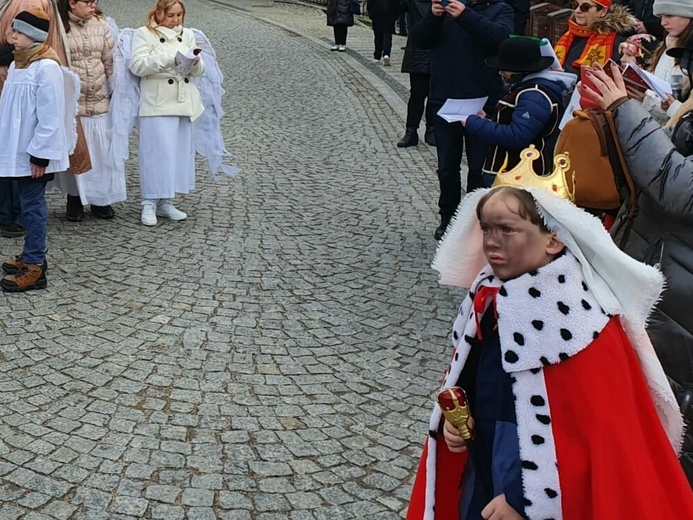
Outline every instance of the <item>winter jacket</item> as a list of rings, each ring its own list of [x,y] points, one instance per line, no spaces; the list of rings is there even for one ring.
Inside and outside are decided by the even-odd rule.
[[[529,19],[530,9],[531,4],[530,0],[504,0],[513,8],[514,16],[514,29],[513,34],[518,35],[525,35],[527,23]]]
[[[0,44],[4,44],[10,41],[12,30],[12,23],[17,14],[23,11],[34,8],[40,8],[49,16],[49,29],[47,43],[57,52],[61,62],[64,66],[68,64],[66,50],[60,35],[60,18],[57,12],[54,1],[48,0],[7,0],[4,2],[0,2]],[[8,70],[7,66],[0,66],[0,91],[7,76]],[[3,11],[2,6],[6,6]]]
[[[152,30],[146,27],[138,28],[133,36],[130,69],[133,74],[141,78],[140,85],[141,90],[140,117],[155,116],[174,116],[189,117],[194,120],[201,115],[204,110],[198,90],[189,77],[179,75],[176,71],[174,62],[177,51],[185,53],[197,46],[192,31],[179,27],[173,30],[160,26]],[[200,76],[204,71],[204,63],[201,59],[192,69],[191,76]]]
[[[369,17],[373,19],[373,16],[384,15],[395,15],[399,13],[399,0],[367,0],[367,9]]]
[[[330,26],[341,25],[354,26],[354,17],[349,10],[349,0],[327,0],[327,8],[326,12],[327,16],[327,25]]]
[[[667,33],[662,29],[660,18],[654,15],[653,12],[654,0],[620,0],[615,2],[628,8],[629,10],[638,20],[642,21],[648,33],[651,34],[659,39],[663,39]]]
[[[113,62],[112,51],[114,43],[109,27],[103,18],[95,16],[88,20],[83,20],[69,13],[70,21],[70,29],[67,35],[71,60],[71,69],[79,75],[81,89],[79,103],[79,116],[94,116],[108,112],[110,103],[107,83],[113,72]]]
[[[431,49],[430,62],[431,85],[429,101],[440,105],[448,99],[469,99],[489,96],[488,106],[491,111],[498,100],[505,95],[503,85],[498,73],[485,65],[486,57],[496,54],[500,43],[509,37],[514,24],[512,8],[502,0],[484,0],[476,2],[468,2],[464,11],[456,19],[449,15],[435,16],[430,12],[411,29],[414,43],[421,48]]]
[[[469,116],[466,123],[466,130],[472,134],[481,138],[491,147],[483,172],[497,174],[502,168],[506,171],[516,166],[520,160],[520,152],[533,143],[543,156],[535,161],[534,167],[537,174],[542,175],[550,173],[553,168],[553,151],[559,132],[558,124],[564,109],[563,94],[567,89],[573,88],[577,80],[576,75],[550,70],[546,70],[527,75],[511,92],[508,96],[499,102],[496,112],[496,122],[475,115]]]
[[[413,38],[410,30],[402,63],[402,73],[412,73],[429,74],[430,70],[430,50],[421,48],[417,45]],[[431,0],[406,0],[404,4],[409,15],[409,24],[412,28],[424,18],[431,10]]]
[[[667,280],[667,288],[649,320],[648,332],[677,398],[683,407],[693,399],[693,315],[691,308],[693,289],[693,157],[686,158],[677,152],[665,132],[635,100],[629,100],[614,109],[616,128],[628,167],[638,190],[639,210],[633,222],[624,250],[637,260],[660,267]],[[689,480],[693,486],[693,404],[684,411],[688,426],[681,459]],[[627,208],[623,208],[612,230],[618,245],[624,234]]]
[[[619,45],[625,41],[628,34],[632,34],[635,22],[635,20],[624,6],[612,5],[606,15],[593,23],[589,28],[600,34],[609,34],[616,33],[611,56],[607,56],[595,61],[602,66],[609,59],[613,59],[616,63],[620,63]],[[581,57],[589,39],[585,37],[575,37],[572,44],[566,54],[566,58],[564,64],[564,68],[566,72],[572,73],[580,75],[580,71],[573,66],[573,63]]]

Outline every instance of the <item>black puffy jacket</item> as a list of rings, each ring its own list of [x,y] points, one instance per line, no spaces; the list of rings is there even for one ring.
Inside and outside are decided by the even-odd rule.
[[[430,68],[430,51],[417,46],[411,35],[411,29],[425,17],[431,10],[431,0],[404,0],[403,3],[409,16],[409,24],[410,30],[402,63],[401,73],[414,73],[429,74]]]

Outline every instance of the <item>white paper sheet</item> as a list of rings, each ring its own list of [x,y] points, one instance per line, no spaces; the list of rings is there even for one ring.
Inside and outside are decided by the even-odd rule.
[[[560,71],[564,70],[560,63],[553,47],[550,42],[547,38],[542,38],[540,46],[541,56],[545,57],[549,57],[553,58],[554,62],[551,66],[551,69]]]
[[[177,74],[184,76],[189,75],[192,70],[194,61],[197,57],[201,50],[199,49],[190,49],[188,52],[184,53],[177,51],[175,58],[175,67]]]
[[[482,97],[484,98],[464,99],[448,99],[438,112],[437,114],[449,123],[454,122],[466,122],[467,117],[470,115],[475,115],[482,110],[488,99],[488,97]]]
[[[663,101],[667,100],[669,95],[672,95],[672,87],[668,82],[660,78],[649,72],[642,69],[633,63],[629,63],[626,68],[626,69],[630,68],[634,70]]]
[[[581,109],[580,102],[580,95],[579,91],[576,86],[573,91],[572,95],[566,108],[563,116],[559,124],[559,129],[562,130],[569,120],[570,121],[573,117],[573,111]]]

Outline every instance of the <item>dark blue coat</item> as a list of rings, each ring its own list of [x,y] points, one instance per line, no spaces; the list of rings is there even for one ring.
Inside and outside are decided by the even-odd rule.
[[[499,124],[489,119],[485,119],[474,115],[468,117],[466,124],[466,130],[483,139],[490,145],[501,146],[505,148],[522,150],[535,140],[541,133],[551,116],[552,112],[552,105],[542,93],[537,91],[530,91],[521,95],[513,112],[511,124]],[[568,86],[562,82],[541,78],[535,78],[521,82],[514,90],[523,90],[538,85],[547,90],[552,94],[554,102],[558,103],[561,113],[563,108],[563,92]]]
[[[430,68],[431,80],[429,102],[441,104],[448,99],[468,99],[489,96],[488,106],[493,107],[504,94],[502,82],[496,71],[489,69],[485,64],[486,57],[497,54],[499,44],[510,36],[514,25],[514,17],[512,8],[502,0],[483,0],[478,2],[468,3],[467,7],[457,19],[445,14],[439,17],[429,12],[424,19],[412,28],[413,40],[419,48],[431,49],[430,60]]]

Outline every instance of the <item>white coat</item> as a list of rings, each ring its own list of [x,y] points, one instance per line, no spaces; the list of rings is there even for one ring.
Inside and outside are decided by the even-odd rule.
[[[140,78],[141,98],[139,117],[166,116],[175,116],[188,117],[193,120],[200,116],[204,110],[198,90],[189,77],[177,74],[174,61],[177,51],[184,53],[196,47],[194,35],[191,30],[180,27],[173,29],[159,26],[154,29],[143,27],[136,30],[132,42],[132,57],[129,70]],[[204,73],[204,64],[201,59],[192,70],[191,75],[198,76]]]

